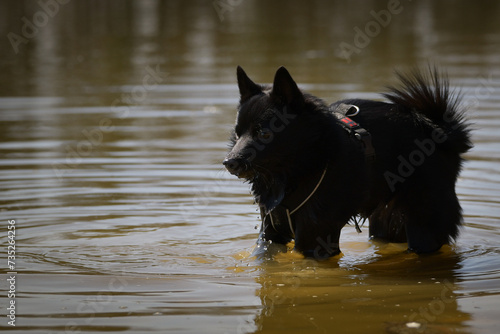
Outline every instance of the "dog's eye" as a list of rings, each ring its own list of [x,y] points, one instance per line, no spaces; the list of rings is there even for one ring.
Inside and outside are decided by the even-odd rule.
[[[272,139],[272,136],[273,134],[271,130],[266,128],[262,128],[257,132],[257,136],[259,140],[264,141],[268,141]]]

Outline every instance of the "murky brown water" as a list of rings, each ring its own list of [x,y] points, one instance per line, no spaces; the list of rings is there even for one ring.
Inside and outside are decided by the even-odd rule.
[[[275,1],[227,0],[205,1],[45,1],[6,1],[0,4],[0,187],[2,260],[0,329],[32,333],[404,333],[497,333],[499,324],[500,286],[500,29],[500,3],[493,1]],[[439,64],[448,71],[453,85],[463,90],[474,126],[474,146],[457,186],[465,216],[465,226],[456,245],[444,248],[439,254],[421,257],[404,253],[405,245],[377,243],[367,240],[367,228],[360,234],[347,225],[341,239],[342,256],[318,263],[293,253],[281,254],[273,261],[261,263],[249,256],[257,236],[258,216],[247,186],[224,171],[221,165],[238,98],[235,77],[235,65],[242,65],[256,82],[270,82],[278,65],[285,65],[303,88],[330,101],[351,96],[373,98],[394,80],[393,67],[405,68],[428,61]],[[8,220],[15,220],[15,267],[8,268]],[[9,302],[15,301],[15,328],[9,324]],[[15,297],[9,298],[10,278],[15,270]]]

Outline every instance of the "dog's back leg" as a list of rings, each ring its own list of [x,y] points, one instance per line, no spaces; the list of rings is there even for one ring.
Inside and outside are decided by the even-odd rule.
[[[461,208],[453,187],[447,191],[441,192],[426,191],[424,194],[414,194],[413,199],[406,207],[408,214],[405,226],[407,237],[409,250],[419,253],[427,253],[437,251],[442,245],[447,244],[452,241],[457,237],[462,221]]]

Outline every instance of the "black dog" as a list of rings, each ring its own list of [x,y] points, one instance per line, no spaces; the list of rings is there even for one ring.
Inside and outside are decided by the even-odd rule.
[[[340,101],[328,106],[321,100],[300,90],[286,69],[282,67],[277,70],[272,87],[259,85],[250,80],[242,68],[237,67],[237,77],[241,97],[235,128],[231,138],[231,150],[223,163],[230,173],[247,180],[261,209],[262,222],[260,239],[285,244],[295,238],[295,248],[308,257],[323,258],[339,254],[339,239],[342,227],[352,219],[369,219],[369,236],[392,242],[408,242],[409,250],[419,253],[434,252],[457,237],[462,220],[461,208],[455,192],[455,183],[463,161],[460,155],[471,148],[469,129],[459,108],[460,96],[449,91],[448,81],[440,76],[436,67],[423,72],[416,69],[408,75],[397,74],[402,85],[382,95],[391,102],[381,102],[358,99]]]

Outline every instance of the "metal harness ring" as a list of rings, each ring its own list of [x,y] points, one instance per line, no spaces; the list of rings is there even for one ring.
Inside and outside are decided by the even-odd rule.
[[[345,116],[350,117],[356,116],[360,111],[360,109],[359,107],[355,105],[351,105],[349,109],[347,111],[345,115]],[[354,109],[356,110],[352,113],[349,113]]]

